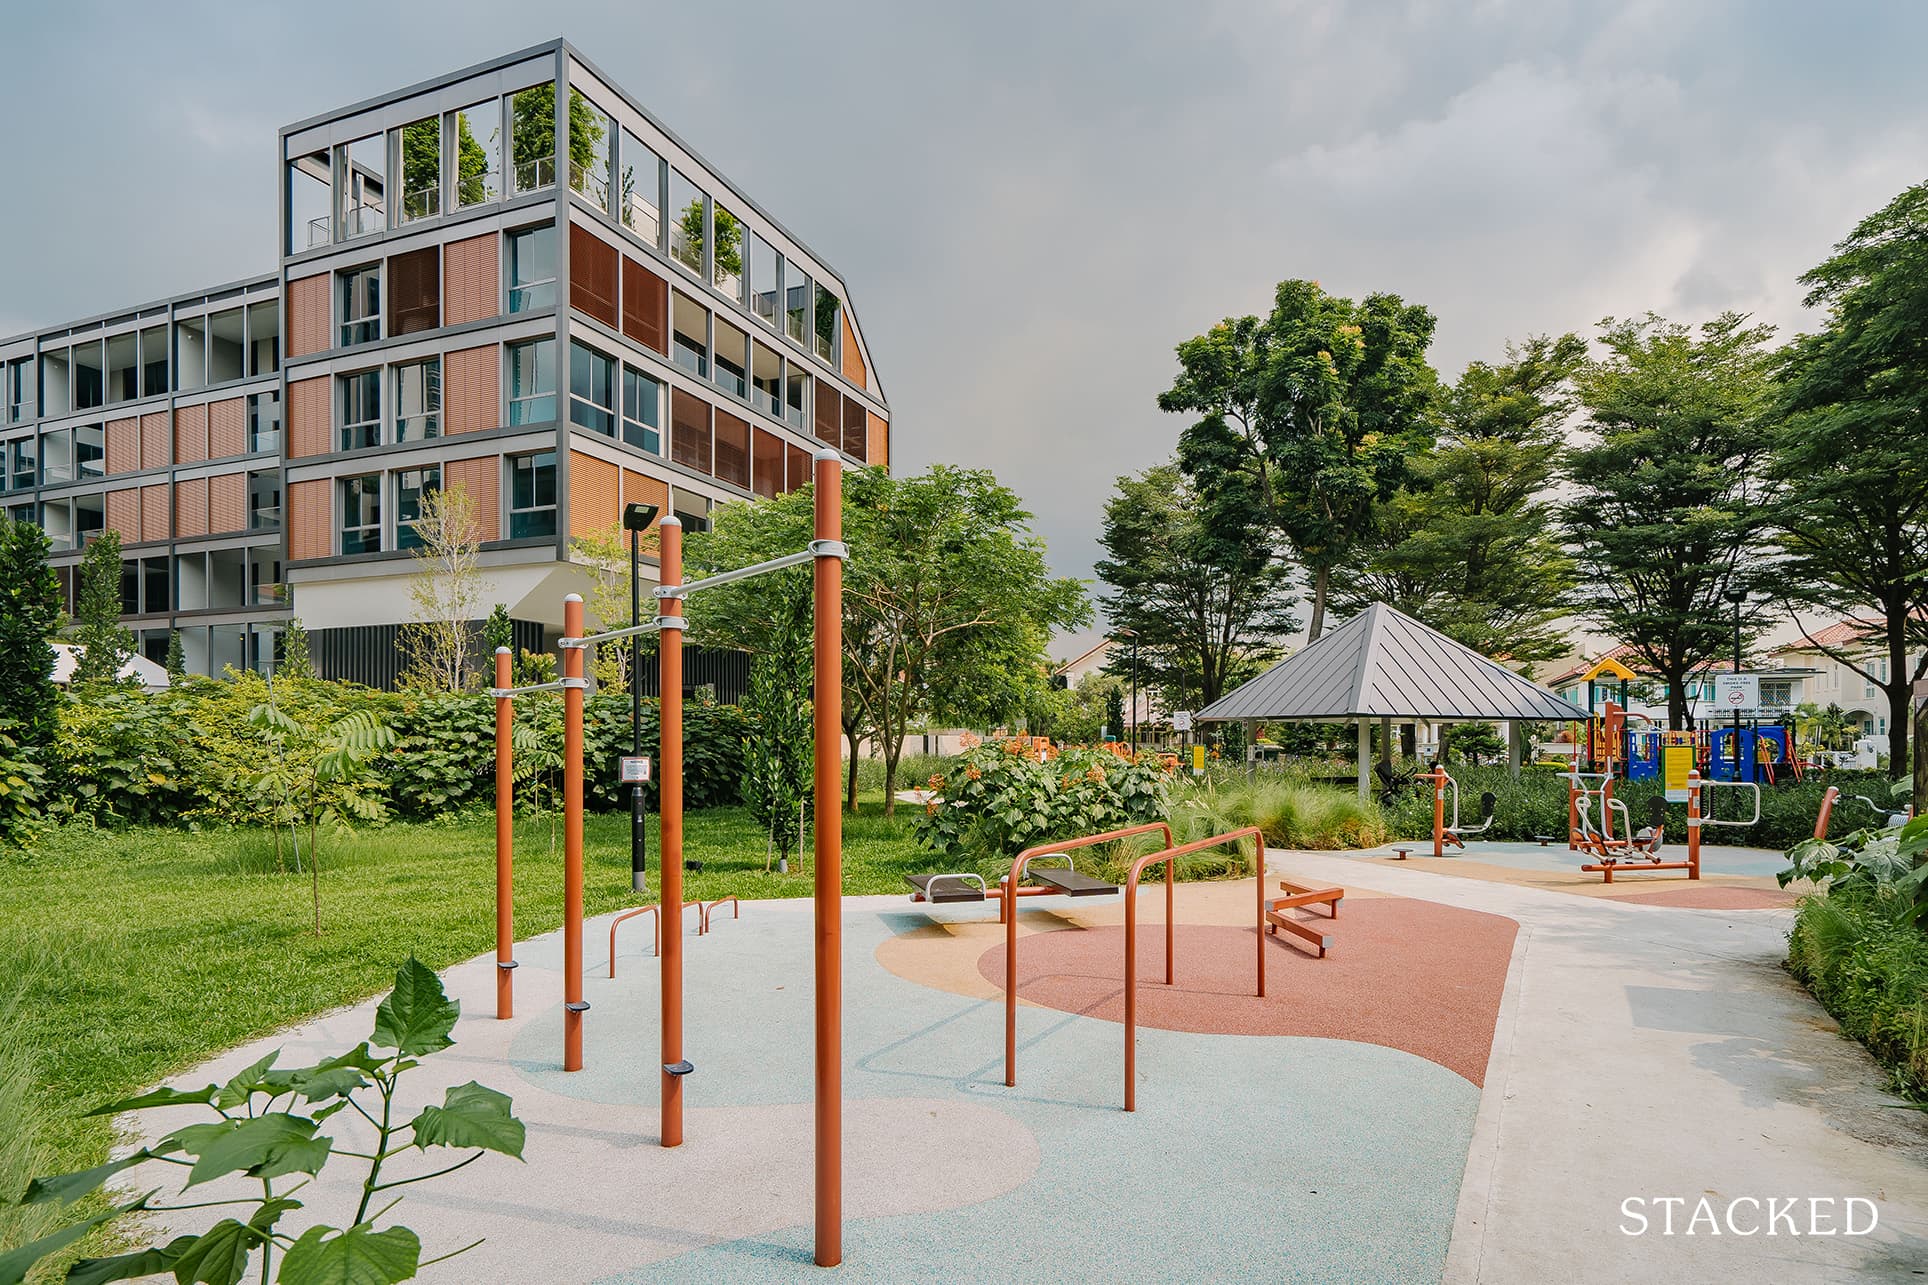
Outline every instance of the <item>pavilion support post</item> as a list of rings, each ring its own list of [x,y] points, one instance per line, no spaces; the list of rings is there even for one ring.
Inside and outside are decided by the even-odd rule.
[[[1524,726],[1519,720],[1510,720],[1508,724],[1507,738],[1508,742],[1508,769],[1510,778],[1517,780],[1520,774],[1523,759],[1524,741]]]
[[[1248,779],[1255,777],[1257,759],[1256,738],[1258,723],[1254,720],[1247,719],[1243,721],[1246,764]]]
[[[1383,716],[1380,720],[1379,743],[1379,758],[1381,763],[1387,765],[1389,769],[1392,758],[1392,719],[1388,716]]]
[[[1360,800],[1368,800],[1370,796],[1371,740],[1371,724],[1369,718],[1361,717],[1357,722],[1358,732],[1357,787]]]

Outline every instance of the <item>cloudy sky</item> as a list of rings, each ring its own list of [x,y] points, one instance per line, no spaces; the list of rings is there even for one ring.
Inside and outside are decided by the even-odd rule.
[[[1740,308],[1789,329],[1805,325],[1796,279],[1862,216],[1928,174],[1927,6],[1900,3],[1518,2],[1029,3],[593,4],[330,2],[317,5],[38,5],[10,17],[1,83],[0,335],[272,269],[278,126],[562,33],[842,271],[894,412],[894,465],[986,465],[1027,499],[1060,573],[1089,576],[1103,500],[1117,475],[1164,459],[1181,425],[1153,404],[1173,373],[1172,345],[1227,315],[1263,311],[1277,279],[1309,276],[1342,293],[1395,290],[1439,315],[1434,361],[1447,375],[1530,332],[1589,329],[1601,316],[1655,311],[1686,321]]]

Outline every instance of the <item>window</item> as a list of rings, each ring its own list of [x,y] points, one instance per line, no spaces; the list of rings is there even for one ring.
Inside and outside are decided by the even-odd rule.
[[[375,135],[343,146],[342,239],[348,239],[385,230],[387,148],[385,135]]]
[[[105,375],[104,344],[96,340],[75,345],[72,352],[73,372],[73,410],[97,409],[105,403]]]
[[[672,305],[672,324],[673,332],[672,355],[674,362],[702,378],[708,378],[708,311],[687,296],[676,291]]]
[[[442,124],[438,117],[406,124],[399,132],[400,184],[399,223],[406,223],[438,215],[441,211]]]
[[[570,94],[569,140],[570,162],[570,187],[599,209],[609,212],[610,126],[608,115],[572,87]]]
[[[247,401],[247,419],[248,449],[250,453],[279,450],[281,437],[280,406],[279,391],[251,394]]]
[[[9,489],[17,491],[32,489],[38,485],[38,444],[36,438],[30,436],[14,440],[8,447],[8,467]]]
[[[555,84],[545,83],[517,92],[511,99],[511,196],[553,186],[555,182]]]
[[[380,445],[382,420],[381,405],[381,371],[375,370],[340,376],[341,414],[338,450],[363,449]]]
[[[440,490],[440,466],[431,466],[419,469],[400,471],[394,474],[396,495],[395,513],[396,519],[396,548],[407,549],[422,547],[423,541],[416,525],[422,515],[422,502],[425,495]]]
[[[704,270],[705,246],[705,214],[703,193],[677,170],[670,170],[668,206],[672,220],[669,239],[671,258],[699,278]]]
[[[744,419],[719,409],[714,414],[714,474],[717,478],[748,490],[750,483],[750,425]]]
[[[578,342],[571,342],[571,385],[569,414],[572,423],[611,437],[616,434],[616,363],[609,356]]]
[[[98,493],[77,496],[73,499],[75,546],[84,548],[89,539],[105,529],[105,494]]]
[[[332,222],[329,211],[333,183],[330,151],[323,149],[291,159],[287,165],[289,220],[287,252],[292,255],[332,241]]]
[[[819,283],[816,290],[815,313],[815,352],[818,357],[834,366],[836,362],[840,300]]]
[[[468,208],[495,200],[500,186],[497,162],[501,114],[499,101],[492,100],[454,113],[455,134],[453,202],[456,209]]]
[[[161,614],[172,609],[170,564],[166,556],[143,557],[139,560],[142,598],[141,609],[144,614]]]
[[[243,378],[246,373],[245,355],[246,351],[244,312],[239,307],[211,315],[208,324],[208,383],[218,384]]]
[[[41,484],[47,486],[58,485],[74,481],[73,440],[71,430],[61,430],[41,434]]]
[[[388,262],[390,336],[400,336],[432,330],[440,326],[441,249],[432,246],[392,256]]]
[[[556,372],[553,339],[541,339],[509,345],[507,350],[510,384],[509,425],[552,423],[556,417]]]
[[[250,531],[278,527],[281,522],[281,497],[280,474],[278,470],[252,471],[247,476],[249,516],[248,525]]]
[[[50,549],[54,551],[64,551],[75,547],[72,506],[70,499],[62,499],[43,502],[40,506],[40,524],[47,537]],[[29,515],[32,506],[28,505]]]
[[[747,366],[747,337],[744,332],[718,317],[713,323],[713,351],[714,383],[740,399],[748,399]]]
[[[138,355],[138,333],[130,331],[107,340],[107,402],[114,403],[135,400],[140,396],[140,375]]]
[[[557,281],[554,225],[543,225],[509,233],[509,281],[508,310],[514,313],[555,306]]]
[[[71,405],[70,355],[66,348],[41,353],[40,361],[40,378],[43,414],[49,416],[67,413]]]
[[[751,399],[758,411],[781,421],[783,413],[783,399],[782,362],[778,354],[760,344],[753,344],[751,380],[753,392]]]
[[[658,153],[625,129],[621,134],[618,161],[621,172],[621,220],[624,226],[649,245],[661,249],[661,231],[660,208],[664,163]]]
[[[248,554],[249,602],[254,605],[275,605],[281,601],[281,565],[273,546],[250,548]]]
[[[746,233],[750,274],[750,302],[755,315],[773,328],[777,326],[779,305],[778,278],[780,257],[775,248],[762,238]]]
[[[105,476],[105,443],[103,426],[97,424],[75,427],[74,432],[74,459],[76,480],[82,480]]]
[[[35,410],[34,372],[31,358],[21,358],[7,364],[4,371],[4,398],[7,422],[17,422],[33,417]]]
[[[174,329],[175,341],[174,388],[178,391],[192,391],[206,386],[206,317],[184,317],[177,319]]]
[[[420,362],[398,366],[395,370],[396,392],[396,442],[424,441],[439,436],[439,418],[442,406],[440,358],[430,358]]]
[[[272,300],[251,305],[247,311],[248,351],[248,376],[258,377],[272,374],[279,370],[279,327],[278,304]]]
[[[510,460],[511,474],[509,528],[509,538],[552,536],[556,534],[556,458],[553,451],[539,454],[515,457]]]
[[[791,369],[786,376],[785,417],[790,425],[800,432],[808,432],[810,412],[810,376]]]
[[[381,544],[381,474],[369,475],[340,479],[339,484],[341,523],[341,554],[348,555],[380,551]]]
[[[811,305],[812,282],[794,262],[784,261],[783,286],[785,297],[785,332],[789,338],[801,345],[806,343],[807,319]]]
[[[338,274],[340,325],[340,345],[349,346],[381,339],[380,272],[379,264],[347,270]],[[183,353],[183,365],[187,361]]]
[[[145,398],[163,395],[169,391],[170,362],[166,326],[158,325],[140,331],[141,396]]]
[[[624,442],[654,454],[662,454],[661,427],[663,384],[631,367],[623,367],[623,414],[622,435]]]
[[[743,303],[743,247],[744,229],[739,219],[723,205],[712,202],[715,250],[712,271],[712,284],[733,300]]]
[[[705,474],[712,471],[712,444],[711,407],[705,400],[674,388],[671,393],[671,458],[675,462]]]
[[[752,471],[753,490],[764,498],[773,498],[784,491],[785,451],[783,441],[772,433],[757,427],[754,432]]]

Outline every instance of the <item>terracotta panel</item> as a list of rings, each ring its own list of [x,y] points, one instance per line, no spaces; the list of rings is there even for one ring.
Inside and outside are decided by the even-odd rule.
[[[162,411],[141,416],[141,469],[165,468],[170,463],[171,435],[168,413]]]
[[[786,446],[787,464],[786,492],[798,490],[813,481],[811,452],[795,446]]]
[[[492,233],[447,243],[444,247],[444,325],[456,325],[493,318],[499,314],[501,289],[497,233]]]
[[[752,488],[757,494],[766,498],[773,498],[784,491],[785,449],[783,441],[775,435],[759,427],[754,432],[752,467]]]
[[[105,427],[105,472],[110,475],[135,471],[140,467],[140,441],[139,420],[135,418],[108,421]]]
[[[437,247],[432,246],[392,256],[388,261],[386,287],[388,294],[389,336],[401,336],[436,329],[440,323],[441,256]]]
[[[750,483],[750,426],[747,421],[719,408],[715,413],[714,441],[715,445],[714,474],[717,478],[748,490]]]
[[[118,532],[124,544],[139,541],[141,533],[140,516],[140,488],[128,488],[121,490],[108,492],[105,497],[105,528]]]
[[[501,458],[495,454],[476,458],[445,461],[442,466],[444,487],[462,486],[472,498],[478,531],[482,541],[492,541],[500,538],[501,522]]]
[[[867,450],[864,458],[869,464],[883,468],[887,471],[889,466],[889,422],[873,412],[867,412],[868,423],[867,432]]]
[[[569,457],[569,509],[570,531],[573,536],[584,536],[608,529],[618,523],[620,507],[620,470],[617,465],[579,451],[571,451]]]
[[[680,389],[671,389],[671,458],[676,462],[705,474],[712,472],[711,405],[704,400]]]
[[[842,337],[841,372],[859,387],[867,388],[867,374],[854,331],[845,312],[842,318]]]
[[[570,227],[570,303],[572,307],[612,328],[618,326],[618,251],[582,226],[572,223]]]
[[[285,293],[286,329],[286,352],[289,357],[299,357],[329,349],[330,308],[329,279],[327,272],[290,281]]]
[[[288,456],[292,458],[328,453],[332,443],[331,378],[325,376],[292,381],[287,385],[286,423]]]
[[[207,478],[197,478],[179,482],[176,487],[176,530],[181,538],[209,535],[209,484]]]
[[[449,435],[488,430],[501,426],[500,351],[494,344],[481,347],[451,351],[443,358],[443,404],[444,432]]]
[[[288,548],[290,561],[328,557],[334,552],[333,514],[331,497],[332,479],[291,483],[286,489]]]
[[[174,412],[174,458],[177,463],[201,462],[209,458],[209,419],[207,405],[177,407]]]
[[[623,506],[633,503],[655,504],[658,510],[657,523],[669,510],[669,488],[666,482],[652,476],[625,469],[622,473],[622,489],[620,501]]]
[[[142,540],[146,542],[166,541],[171,535],[171,520],[170,487],[164,483],[141,487],[141,522]]]
[[[866,459],[867,445],[867,411],[863,404],[852,397],[845,396],[843,400],[842,447],[844,453],[860,461]]]
[[[246,474],[238,472],[219,475],[208,479],[208,525],[210,534],[219,534],[248,529]]]
[[[816,381],[814,404],[815,437],[834,448],[841,446],[841,394],[826,381]]]
[[[624,335],[667,357],[667,283],[640,263],[625,257],[622,267],[622,327]]]
[[[244,398],[232,398],[212,403],[209,407],[209,457],[217,459],[246,453],[246,407]]]

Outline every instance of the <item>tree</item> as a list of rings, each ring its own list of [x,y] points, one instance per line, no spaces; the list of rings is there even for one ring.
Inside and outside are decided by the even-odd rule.
[[[1445,728],[1441,737],[1443,757],[1450,759],[1451,752],[1457,751],[1465,755],[1472,766],[1479,766],[1482,757],[1496,760],[1505,753],[1506,743],[1492,725],[1487,723],[1459,723]]]
[[[1803,276],[1809,306],[1826,306],[1829,320],[1819,333],[1800,337],[1786,350],[1781,368],[1781,421],[1774,433],[1769,473],[1778,490],[1773,516],[1783,557],[1775,584],[1789,604],[1857,616],[1871,605],[1880,611],[1874,630],[1885,672],[1861,649],[1813,645],[1881,689],[1888,703],[1893,772],[1908,772],[1911,687],[1928,672],[1928,182],[1911,187],[1856,227],[1830,258]],[[1923,649],[1922,660],[1910,666],[1910,648]]]
[[[57,729],[59,694],[53,678],[54,653],[48,641],[60,624],[61,598],[57,577],[48,565],[49,543],[41,527],[0,517],[0,725],[12,724],[22,745],[36,748],[51,745]]]
[[[1048,629],[1076,627],[1090,619],[1080,583],[1048,576],[1041,542],[1028,531],[1029,515],[989,472],[937,466],[922,475],[895,479],[876,469],[850,471],[844,479],[844,538],[851,551],[844,569],[844,728],[851,750],[846,806],[856,809],[856,759],[864,741],[876,744],[885,762],[886,812],[892,812],[903,735],[916,720],[1020,710],[1047,680],[1044,648]],[[689,561],[695,574],[740,567],[806,547],[812,531],[812,487],[782,497],[723,506],[713,513],[713,530],[691,537]],[[759,654],[773,651],[772,620],[789,595],[809,595],[810,579],[802,569],[724,586],[691,600],[692,631],[706,642]]]
[[[1521,662],[1554,658],[1569,646],[1559,623],[1569,606],[1575,571],[1560,539],[1549,493],[1564,449],[1564,422],[1572,409],[1571,379],[1587,358],[1585,341],[1571,334],[1553,338],[1535,335],[1519,346],[1509,345],[1503,363],[1473,362],[1439,401],[1440,437],[1433,452],[1413,458],[1409,482],[1376,511],[1373,538],[1361,544],[1354,562],[1335,575],[1333,603],[1348,615],[1382,600],[1484,654]]]
[[[1571,452],[1566,463],[1575,498],[1563,508],[1563,521],[1587,586],[1582,613],[1608,635],[1631,647],[1667,687],[1670,727],[1689,725],[1686,676],[1730,647],[1735,611],[1726,594],[1751,590],[1757,573],[1744,556],[1761,531],[1759,466],[1766,441],[1762,418],[1770,396],[1768,341],[1773,331],[1731,311],[1694,330],[1651,314],[1642,320],[1604,320],[1600,335],[1609,355],[1578,372],[1578,395],[1598,440]],[[1757,608],[1743,619],[1744,632],[1758,632],[1761,621]]]
[[[1210,526],[1200,517],[1201,498],[1175,465],[1163,463],[1136,477],[1120,477],[1105,510],[1102,544],[1107,556],[1095,565],[1099,576],[1112,590],[1100,600],[1112,628],[1137,634],[1137,663],[1142,683],[1163,693],[1170,709],[1207,706],[1267,659],[1273,643],[1295,629],[1290,570],[1274,558],[1265,528]],[[1114,649],[1113,661],[1123,663],[1122,649]]]
[[[1114,675],[1100,671],[1085,674],[1075,686],[1054,694],[1058,699],[1051,703],[1047,716],[1029,730],[1069,743],[1095,744],[1104,739],[1106,712],[1111,692],[1123,690],[1124,683]],[[1119,708],[1122,713],[1122,695]]]
[[[80,652],[70,684],[76,689],[90,685],[121,683],[121,671],[134,656],[135,640],[132,631],[120,625],[122,565],[120,536],[117,531],[105,530],[88,544],[79,566],[74,643]]]
[[[1110,687],[1104,691],[1105,725],[1103,735],[1107,741],[1122,741],[1126,736],[1125,721],[1125,706],[1123,686],[1122,683]]]
[[[283,636],[283,654],[276,671],[279,677],[290,680],[314,679],[317,675],[310,653],[308,632],[299,617],[290,619]]]
[[[1424,359],[1436,324],[1430,311],[1389,294],[1373,294],[1358,303],[1325,293],[1316,282],[1289,280],[1277,285],[1274,309],[1263,324],[1250,317],[1233,320],[1179,346],[1180,376],[1159,400],[1161,409],[1202,415],[1180,437],[1179,464],[1206,498],[1205,522],[1215,531],[1260,522],[1283,536],[1312,580],[1309,640],[1321,635],[1332,573],[1371,531],[1375,505],[1387,500],[1405,479],[1409,457],[1429,442],[1437,377]]]
[[[478,562],[480,536],[473,503],[465,487],[459,485],[423,493],[419,515],[410,525],[419,543],[411,552],[416,569],[409,587],[415,618],[402,627],[399,642],[405,664],[403,682],[426,690],[460,691],[468,687],[473,676],[473,624],[484,585]]]
[[[507,647],[512,648],[514,643],[514,627],[506,603],[495,603],[484,625],[483,632],[485,646],[492,655],[497,649]]]
[[[184,648],[179,630],[170,630],[165,658],[164,667],[172,682],[186,677]]]
[[[616,523],[608,527],[571,539],[571,559],[588,574],[589,582],[584,602],[589,616],[597,628],[610,631],[631,625],[629,533]],[[623,641],[596,649],[590,660],[598,686],[617,692],[628,691],[629,643]],[[660,548],[659,530],[654,529],[640,534],[639,552],[654,555]],[[639,661],[655,653],[656,638],[646,635],[637,645]],[[645,612],[653,612],[653,603],[645,602]]]
[[[778,857],[786,862],[800,841],[803,804],[809,796],[814,763],[811,681],[812,624],[808,598],[791,594],[775,605],[778,613],[772,617],[771,649],[753,657],[744,709],[754,723],[745,744],[745,768],[741,790],[746,807],[768,834]]]

